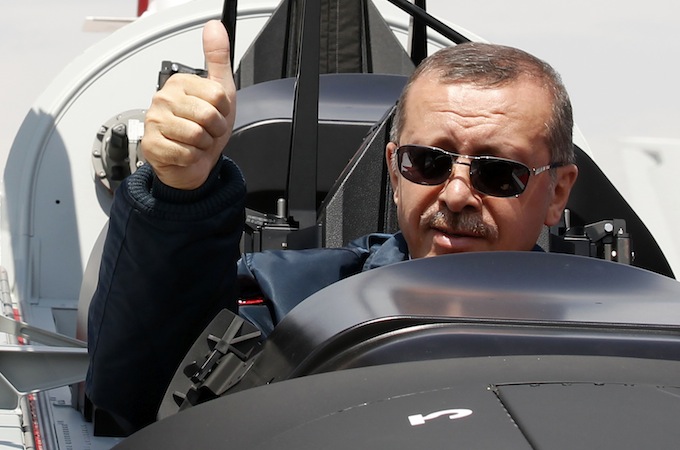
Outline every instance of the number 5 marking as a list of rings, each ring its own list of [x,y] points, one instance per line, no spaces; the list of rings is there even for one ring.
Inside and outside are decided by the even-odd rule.
[[[474,412],[469,409],[451,409],[447,410],[444,410],[431,413],[425,416],[419,414],[408,416],[409,421],[412,426],[423,425],[427,421],[446,415],[449,415],[449,419],[453,420],[463,418],[470,415]]]

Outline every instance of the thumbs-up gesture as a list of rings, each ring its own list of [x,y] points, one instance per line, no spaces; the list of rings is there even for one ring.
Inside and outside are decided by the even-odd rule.
[[[191,190],[201,186],[218,160],[232,133],[234,122],[236,102],[235,88],[230,61],[229,38],[221,22],[215,20],[207,23],[203,30],[203,48],[208,74],[207,78],[186,74],[176,74],[169,78],[162,89],[155,94],[146,115],[144,137],[141,144],[144,157],[164,184],[178,189]]]

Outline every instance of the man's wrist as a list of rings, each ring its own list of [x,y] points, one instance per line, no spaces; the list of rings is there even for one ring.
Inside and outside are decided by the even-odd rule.
[[[221,157],[204,184],[197,189],[188,191],[172,188],[162,183],[155,174],[150,165],[144,165],[126,179],[120,190],[122,195],[132,204],[134,208],[147,215],[173,220],[199,220],[235,208],[243,208],[246,191],[244,178],[238,166],[232,161],[225,157]]]
[[[174,188],[163,183],[154,171],[151,186],[151,194],[156,200],[177,204],[194,203],[202,200],[207,197],[215,190],[219,188],[220,176],[222,167],[225,161],[225,157],[220,157],[203,184],[196,189],[188,190]]]

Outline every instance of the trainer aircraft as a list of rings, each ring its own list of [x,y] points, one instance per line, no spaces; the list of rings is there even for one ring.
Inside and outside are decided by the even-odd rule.
[[[85,52],[61,72],[25,118],[12,147],[4,173],[0,231],[0,296],[3,305],[0,369],[1,446],[30,449],[263,448],[493,448],[516,449],[631,448],[676,448],[680,435],[680,284],[652,233],[595,162],[585,137],[573,130],[579,176],[560,225],[545,229],[538,243],[547,253],[462,254],[410,261],[356,275],[318,292],[299,304],[263,342],[252,324],[227,312],[216,317],[187,354],[169,386],[156,423],[125,437],[85,397],[82,385],[87,368],[87,309],[95,287],[112,196],[124,178],[146,163],[139,150],[146,109],[155,90],[178,71],[202,75],[201,28],[210,19],[220,18],[231,34],[239,107],[233,136],[224,152],[240,165],[248,182],[246,225],[241,244],[245,253],[284,248],[339,247],[369,232],[396,232],[395,210],[383,159],[394,106],[408,76],[422,59],[441,47],[484,39],[427,11],[425,0],[196,0],[133,20]],[[461,269],[452,274],[445,267],[454,260]]]

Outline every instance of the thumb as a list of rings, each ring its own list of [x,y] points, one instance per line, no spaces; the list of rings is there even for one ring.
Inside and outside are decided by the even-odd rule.
[[[217,20],[211,20],[204,26],[203,33],[203,46],[206,68],[208,72],[208,78],[218,82],[226,88],[233,86],[233,77],[230,59],[230,53],[229,38],[225,28],[221,22]]]

